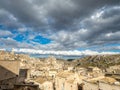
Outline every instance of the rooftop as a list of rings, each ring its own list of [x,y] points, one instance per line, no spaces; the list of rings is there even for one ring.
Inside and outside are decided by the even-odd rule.
[[[67,71],[61,71],[63,72],[59,72],[57,75],[58,77],[67,78],[69,76],[75,74],[73,72]]]

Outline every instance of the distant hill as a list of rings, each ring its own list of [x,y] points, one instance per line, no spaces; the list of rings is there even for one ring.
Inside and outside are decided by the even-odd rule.
[[[120,54],[116,54],[118,55],[99,55],[87,56],[83,58],[73,61],[75,64],[76,62],[76,67],[79,66],[87,67],[90,66],[96,66],[100,68],[106,68],[110,66],[116,65],[120,65]]]
[[[85,67],[92,66],[96,66],[100,68],[106,68],[110,66],[119,65],[120,65],[120,54],[115,54],[117,55],[99,55],[85,56],[82,58],[74,60],[75,59],[67,59],[69,60],[59,59],[57,57],[57,60],[54,56],[53,60],[54,58],[56,59],[58,63],[64,63],[64,65],[76,67]],[[46,61],[45,58],[32,58],[28,55],[24,54],[15,54],[11,52],[1,51],[0,52],[0,60],[20,60],[24,61],[25,59],[25,61],[31,63],[28,61],[32,60],[36,60],[38,61],[40,60],[42,62]]]

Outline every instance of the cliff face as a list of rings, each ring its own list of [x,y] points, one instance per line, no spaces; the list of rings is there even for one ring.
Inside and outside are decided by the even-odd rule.
[[[86,67],[91,66],[96,66],[100,68],[106,68],[110,66],[116,65],[120,65],[120,54],[116,54],[118,55],[97,55],[91,56],[87,56],[81,59],[75,61],[77,62],[76,66],[82,66]]]

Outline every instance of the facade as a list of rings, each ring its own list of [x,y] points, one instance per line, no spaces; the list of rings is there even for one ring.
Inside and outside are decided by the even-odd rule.
[[[5,61],[1,60],[0,63],[0,88],[3,89],[11,89],[15,86],[14,85],[17,81],[17,80],[19,73],[19,66],[20,62],[18,61],[16,61],[4,60]]]
[[[56,90],[78,90],[78,83],[82,83],[82,81],[79,77],[78,74],[72,72],[64,71],[62,72],[61,72],[56,75],[55,84]]]
[[[84,90],[120,90],[120,83],[115,80],[115,79],[107,77],[102,78],[100,79],[101,78],[95,79],[93,79],[88,81],[84,80],[84,81],[83,84],[84,82],[83,89]],[[117,84],[116,85],[116,83],[117,83]]]
[[[57,69],[51,69],[47,72],[49,72],[49,76],[54,77],[54,79],[57,73]]]
[[[41,90],[53,90],[53,82],[51,77],[36,77],[38,78],[34,79],[34,83],[38,84],[40,89]]]
[[[12,77],[14,78],[11,78],[0,81],[0,90],[10,90],[14,88],[14,84],[16,83],[17,79],[17,77]]]
[[[0,60],[0,80],[2,80],[12,78],[17,76],[15,75],[19,75],[19,70],[20,66],[18,65],[20,65],[20,61],[12,60],[14,61],[6,60]]]
[[[43,84],[43,90],[53,90],[53,83],[49,81],[45,81]]]
[[[19,83],[23,83],[28,79],[30,78],[30,70],[28,69],[20,69],[18,78],[17,79],[18,84]]]
[[[72,66],[70,67],[68,67],[68,71],[72,71],[74,67]]]
[[[27,79],[29,78],[29,74],[28,71],[30,70],[26,69],[20,69],[20,61],[18,60],[11,60],[13,61],[9,60],[0,60],[0,90],[14,90],[12,89],[17,90],[39,90],[37,89],[36,89],[36,85],[32,84],[27,85],[26,81],[24,80]],[[33,88],[34,86],[35,88],[35,89]],[[26,88],[28,89],[25,89]]]
[[[65,82],[65,86],[64,90],[78,90],[78,85],[76,81],[77,80],[69,80]]]
[[[102,82],[100,82],[99,85],[99,89],[102,90],[120,90],[120,85],[110,84]]]
[[[92,82],[84,81],[83,90],[99,90],[99,87],[97,83]]]

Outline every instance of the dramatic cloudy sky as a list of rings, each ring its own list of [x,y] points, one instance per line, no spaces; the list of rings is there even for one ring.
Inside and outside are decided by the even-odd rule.
[[[29,52],[33,52],[34,50],[38,50],[39,53],[42,53],[46,51],[46,53],[56,53],[68,53],[77,53],[77,54],[82,52],[87,53],[105,53],[103,52],[112,53],[120,53],[120,0],[0,0],[0,49],[9,49],[14,48],[18,50]]]

